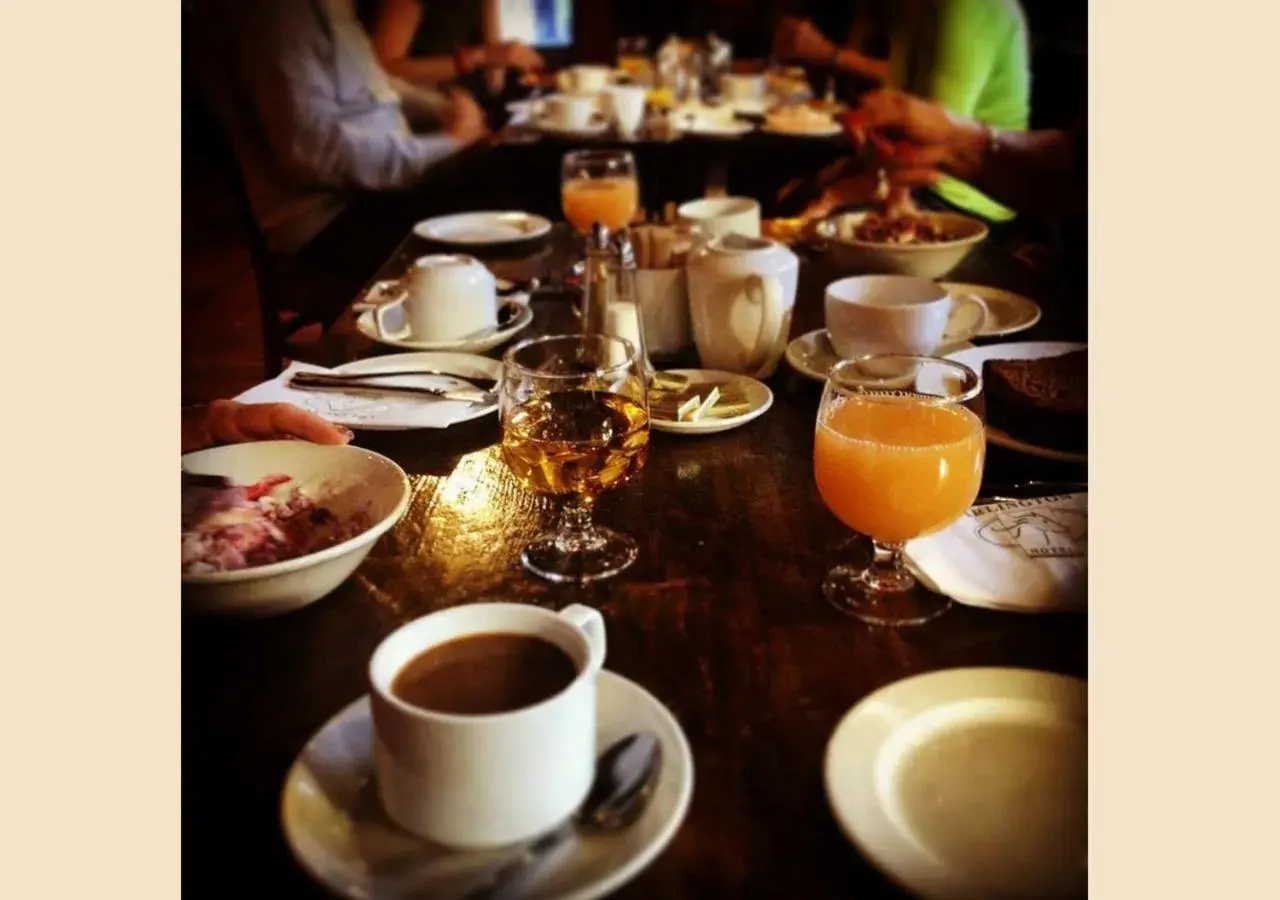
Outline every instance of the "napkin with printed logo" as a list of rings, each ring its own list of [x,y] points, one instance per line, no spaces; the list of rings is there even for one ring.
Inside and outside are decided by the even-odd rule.
[[[244,403],[289,403],[307,410],[331,422],[355,429],[389,429],[444,428],[492,409],[461,401],[423,396],[377,393],[308,390],[289,386],[288,380],[296,372],[331,373],[328,369],[295,361],[276,378],[258,385],[234,399]],[[463,380],[444,376],[411,374],[378,379],[375,383],[449,389],[471,389],[475,386]]]
[[[909,567],[926,586],[962,604],[1013,611],[1049,611],[1084,610],[1087,603],[1087,548],[1088,528],[1087,493],[1076,493],[1059,496],[997,502],[973,507],[958,521],[935,535],[909,542],[904,551]]]

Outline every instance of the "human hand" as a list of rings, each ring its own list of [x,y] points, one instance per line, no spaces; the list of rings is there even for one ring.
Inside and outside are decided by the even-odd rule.
[[[464,144],[473,143],[488,134],[488,126],[485,114],[472,96],[465,90],[454,88],[449,90],[450,106],[445,118],[446,131],[452,137]]]
[[[816,64],[825,64],[831,62],[837,47],[808,19],[789,16],[780,21],[775,32],[774,53],[781,58],[790,59]]]
[[[936,180],[942,169],[962,177],[981,160],[981,148],[985,146],[986,132],[978,123],[952,114],[939,104],[892,89],[871,91],[862,97],[858,106],[843,117],[843,124],[855,146],[872,158],[875,165],[886,170],[895,183],[907,185],[929,184]]]
[[[524,72],[542,70],[545,66],[545,61],[541,54],[527,45],[514,41],[510,41],[492,48],[489,54],[489,65],[496,67],[503,67],[514,68]]]
[[[229,400],[217,400],[197,413],[197,419],[189,426],[184,420],[183,437],[183,452],[217,445],[295,438],[321,444],[347,444],[355,436],[347,428],[333,424],[299,407],[286,403],[244,404]]]

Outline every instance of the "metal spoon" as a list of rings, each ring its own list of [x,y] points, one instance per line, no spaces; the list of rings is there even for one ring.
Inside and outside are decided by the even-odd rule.
[[[623,738],[608,748],[598,761],[595,779],[586,799],[575,816],[556,829],[531,844],[513,860],[499,867],[488,881],[468,894],[466,900],[514,900],[524,895],[528,888],[572,851],[580,833],[601,833],[624,829],[636,821],[650,799],[661,769],[661,747],[655,735],[649,732],[636,732]]]

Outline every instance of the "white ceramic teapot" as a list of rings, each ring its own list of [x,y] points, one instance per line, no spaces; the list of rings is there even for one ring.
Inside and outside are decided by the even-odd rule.
[[[693,253],[687,267],[692,333],[703,367],[747,374],[761,379],[772,375],[786,347],[795,300],[800,259],[782,243],[767,239],[731,234],[713,238]]]

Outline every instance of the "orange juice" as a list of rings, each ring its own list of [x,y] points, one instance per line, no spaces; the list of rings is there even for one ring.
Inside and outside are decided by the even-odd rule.
[[[940,530],[958,519],[978,495],[986,449],[982,421],[967,409],[924,398],[901,395],[865,395],[836,399],[819,422],[815,436],[815,477],[821,497],[834,514],[848,526],[883,543],[905,541]]]
[[[638,185],[635,177],[582,178],[566,181],[562,187],[562,207],[567,220],[581,233],[588,233],[595,222],[601,222],[612,231],[622,228],[630,222],[638,208]]]

